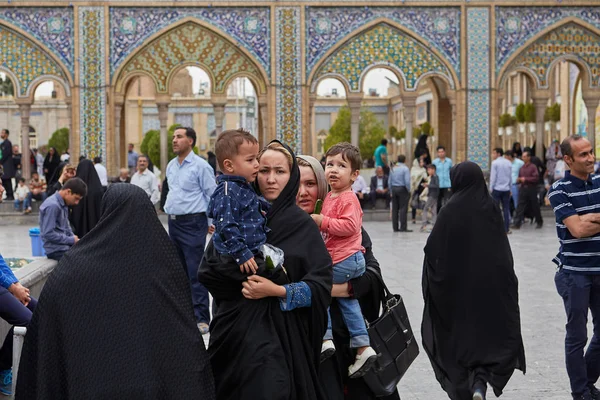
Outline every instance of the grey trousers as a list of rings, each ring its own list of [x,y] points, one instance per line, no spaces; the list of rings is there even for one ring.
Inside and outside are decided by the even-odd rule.
[[[403,186],[396,186],[392,188],[392,223],[394,231],[403,230],[407,230],[407,217],[410,194],[407,188]],[[398,227],[399,223],[398,222],[400,219],[400,228]]]

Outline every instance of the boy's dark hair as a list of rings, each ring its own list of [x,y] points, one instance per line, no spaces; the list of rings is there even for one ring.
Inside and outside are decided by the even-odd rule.
[[[361,169],[362,161],[359,149],[355,146],[350,143],[346,142],[342,142],[336,144],[329,148],[324,157],[334,156],[340,154],[345,161],[349,162],[353,171]]]
[[[188,138],[192,138],[193,139],[192,148],[194,148],[196,143],[197,137],[197,135],[194,129],[189,127],[178,127],[174,130],[176,131],[181,129],[185,130],[185,134]]]
[[[101,157],[94,157],[93,161],[95,165],[96,164],[101,163],[102,161]]]
[[[494,151],[501,156],[505,155],[504,154],[504,150],[501,148],[494,148]]]
[[[25,183],[25,178],[22,177],[18,179],[19,184],[21,182]]]
[[[5,131],[7,135],[10,135],[9,129],[4,128],[3,131]]]
[[[39,178],[39,173],[37,171],[33,171],[31,175],[31,178],[33,178],[36,174]]]
[[[442,150],[446,151],[446,148],[444,146],[440,145],[441,146],[437,146],[436,151]]]
[[[77,177],[74,177],[66,181],[64,185],[61,189],[61,191],[64,190],[71,190],[72,193],[75,194],[79,195],[83,197],[87,195],[87,186],[85,182],[81,179]]]
[[[239,153],[239,148],[243,143],[258,144],[258,140],[249,132],[241,128],[234,130],[228,130],[224,131],[219,135],[215,144],[215,151],[218,164],[221,170],[224,171],[223,161],[227,159],[231,159]]]
[[[388,142],[387,139],[382,139],[381,141],[381,145],[387,146]]]
[[[508,150],[503,153],[507,156],[508,156],[512,158],[514,158],[514,152],[512,150]]]
[[[426,166],[426,169],[433,169],[435,172],[437,168],[436,167],[434,164],[430,164]]]
[[[406,156],[404,155],[398,155],[397,160],[397,162],[401,163],[405,163],[406,161]]]

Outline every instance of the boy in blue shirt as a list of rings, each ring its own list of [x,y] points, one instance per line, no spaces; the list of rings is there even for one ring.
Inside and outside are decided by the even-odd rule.
[[[215,151],[218,163],[223,174],[217,177],[217,186],[211,198],[208,208],[208,216],[213,219],[215,230],[213,241],[216,250],[221,254],[231,256],[240,267],[242,272],[255,274],[259,268],[255,258],[261,245],[265,244],[267,231],[265,214],[270,204],[259,197],[251,186],[258,174],[259,164],[257,158],[259,150],[258,140],[248,132],[242,129],[225,131],[220,134],[215,145]]]

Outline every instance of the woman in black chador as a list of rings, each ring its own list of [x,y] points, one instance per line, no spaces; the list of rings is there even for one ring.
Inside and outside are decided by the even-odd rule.
[[[19,371],[16,395],[17,400],[56,399],[118,399],[139,400],[192,399],[215,400],[214,385],[209,361],[201,335],[197,328],[191,302],[190,286],[176,249],[158,218],[154,207],[142,189],[130,184],[113,184],[108,190],[102,204],[102,216],[95,228],[67,252],[51,275],[44,289],[26,335]]]
[[[512,253],[504,229],[500,211],[488,192],[482,172],[478,165],[471,162],[463,162],[452,168],[450,174],[453,196],[442,210],[426,245],[423,273],[423,292],[425,305],[422,328],[423,346],[430,359],[437,379],[451,400],[484,400],[487,384],[492,387],[496,396],[500,396],[515,369],[525,372],[525,356],[521,334],[518,298],[518,281],[514,272]]]
[[[74,234],[81,238],[94,228],[100,219],[100,214],[103,191],[101,183],[93,163],[89,160],[85,159],[80,162],[77,167],[76,177],[80,178],[87,184],[87,195],[81,199],[78,205],[74,206],[70,218]]]

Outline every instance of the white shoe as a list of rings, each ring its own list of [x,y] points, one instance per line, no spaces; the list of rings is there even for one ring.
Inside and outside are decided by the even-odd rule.
[[[333,355],[336,351],[335,345],[334,344],[332,340],[327,340],[323,342],[322,347],[320,358],[320,362],[324,361]]]
[[[378,357],[377,353],[375,351],[372,347],[368,347],[362,354],[356,356],[355,363],[348,368],[348,374],[350,378],[358,378],[363,376],[372,368]]]

